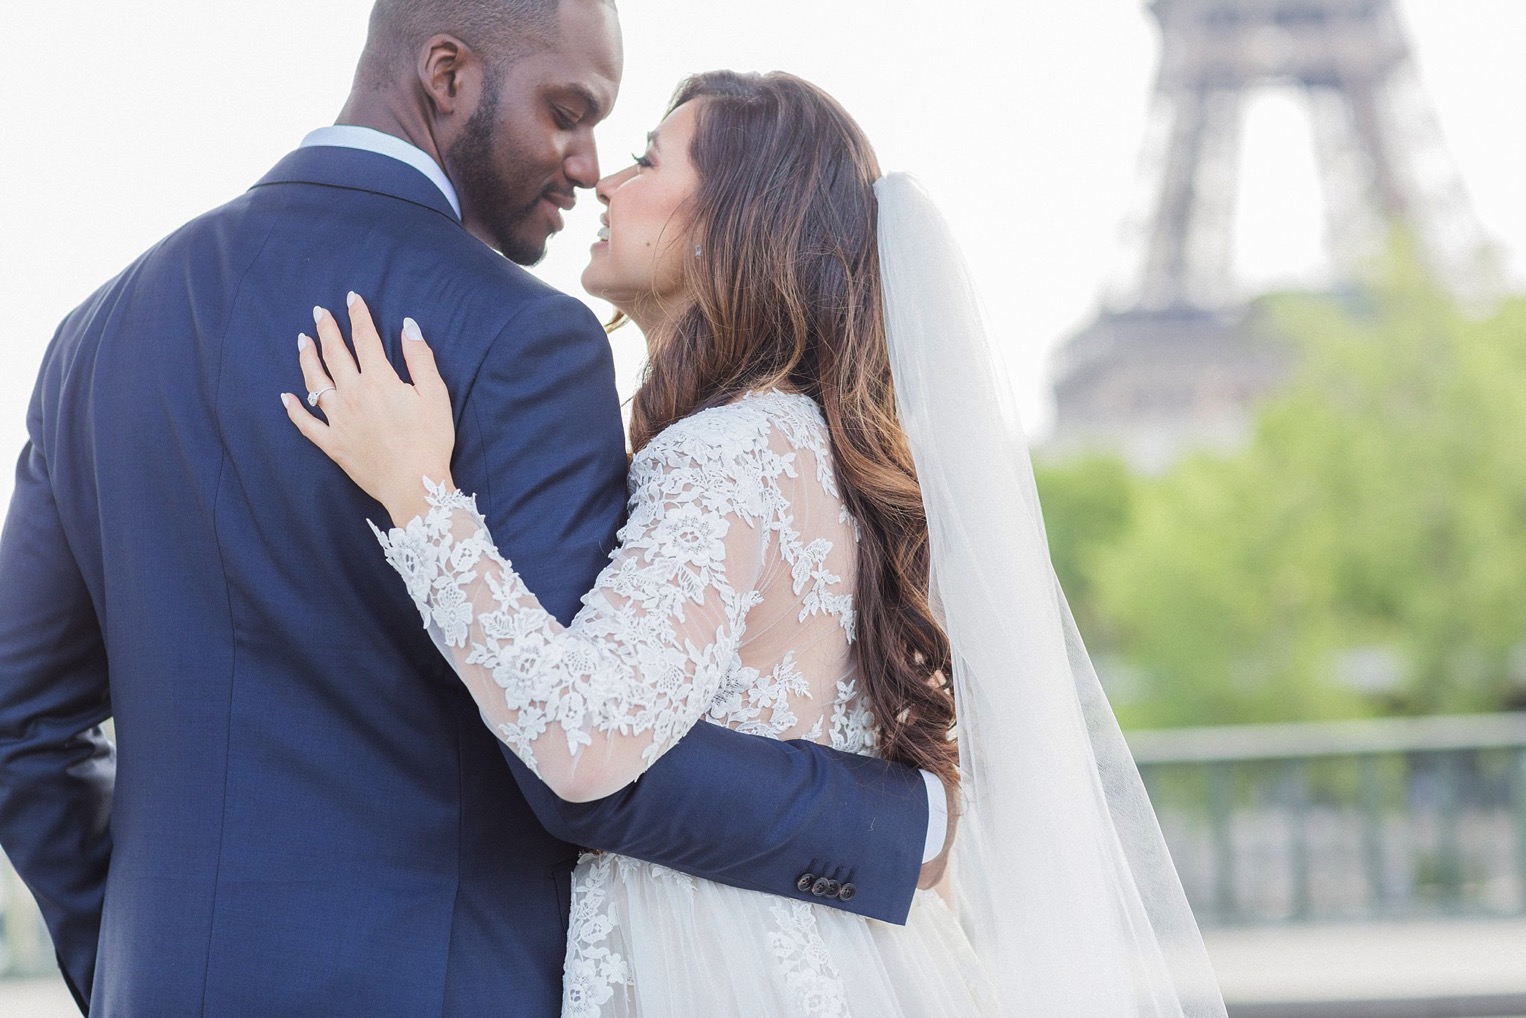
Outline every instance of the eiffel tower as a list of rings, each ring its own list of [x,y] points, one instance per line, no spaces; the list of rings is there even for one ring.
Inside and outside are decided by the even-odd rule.
[[[1444,146],[1392,0],[1152,0],[1162,40],[1152,111],[1154,136],[1164,139],[1163,152],[1145,154],[1142,192],[1147,195],[1121,288],[1093,323],[1067,342],[1055,360],[1056,414],[1051,456],[1099,449],[1120,453],[1138,469],[1159,470],[1192,448],[1237,446],[1248,436],[1256,404],[1284,383],[1293,363],[1289,351],[1249,314],[1233,279],[1231,254],[1240,130],[1246,101],[1259,89],[1293,87],[1306,99],[1314,130],[1332,261],[1341,280],[1352,282],[1398,227],[1413,236],[1434,275],[1462,298],[1486,299],[1497,284],[1491,251]]]

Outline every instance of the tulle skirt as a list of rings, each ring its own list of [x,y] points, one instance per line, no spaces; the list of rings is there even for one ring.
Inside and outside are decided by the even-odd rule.
[[[565,966],[563,1015],[567,1018],[780,1018],[787,1015],[803,1018],[967,1018],[997,1014],[988,980],[955,917],[936,892],[917,891],[906,927],[898,927],[824,906],[718,884],[656,865],[609,854],[586,854],[574,873],[570,934]]]

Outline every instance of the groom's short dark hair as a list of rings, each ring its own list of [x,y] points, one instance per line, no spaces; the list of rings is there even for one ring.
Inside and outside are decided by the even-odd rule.
[[[563,0],[376,0],[370,16],[368,37],[358,76],[364,83],[378,88],[391,82],[399,66],[406,63],[430,37],[441,34],[453,35],[473,49],[489,68],[489,74],[497,73],[520,59],[555,45],[559,37],[559,10]]]

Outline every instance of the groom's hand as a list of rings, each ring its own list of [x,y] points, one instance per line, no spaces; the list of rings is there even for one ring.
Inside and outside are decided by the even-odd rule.
[[[958,806],[952,789],[945,783],[944,788],[947,799],[947,822],[945,838],[941,852],[933,859],[922,864],[917,889],[930,889],[938,885],[945,876],[957,826]]]

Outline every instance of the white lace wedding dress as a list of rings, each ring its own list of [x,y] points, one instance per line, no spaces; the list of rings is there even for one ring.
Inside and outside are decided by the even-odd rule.
[[[570,628],[547,615],[495,547],[471,499],[457,492],[434,491],[428,516],[379,537],[431,629],[499,737],[555,788],[587,799],[626,785],[700,721],[779,739],[808,739],[852,753],[874,753],[874,722],[859,693],[853,654],[856,525],[836,489],[824,419],[809,397],[774,390],[696,414],[667,428],[633,459],[628,520],[618,547]],[[575,870],[563,1012],[577,1018],[719,1016],[967,1016],[995,1014],[989,983],[953,914],[934,892],[918,892],[904,929],[823,906],[725,886],[623,856],[590,853]]]

